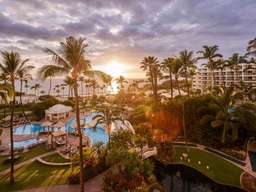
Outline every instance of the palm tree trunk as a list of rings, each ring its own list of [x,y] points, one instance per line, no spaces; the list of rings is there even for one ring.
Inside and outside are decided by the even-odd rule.
[[[23,81],[24,80],[20,79],[20,104],[22,104],[22,91]]]
[[[10,133],[11,149],[10,147],[11,155],[11,161],[10,178],[10,184],[12,185],[14,182],[14,154],[13,137],[13,123],[14,117],[15,101],[15,89],[14,76],[11,80],[12,86],[14,92],[14,96],[11,104],[11,112],[10,129]]]
[[[188,78],[187,70],[185,70],[185,78],[187,89],[187,96],[190,97],[190,91],[189,87]]]
[[[83,97],[83,85],[81,80],[81,94]]]
[[[171,93],[171,97],[173,100],[173,86],[172,75],[171,70],[169,74],[170,79]]]
[[[49,86],[48,95],[52,94],[51,93],[52,81],[52,77],[50,76],[49,82]]]
[[[75,99],[76,116],[77,127],[78,131],[79,139],[79,146],[80,162],[80,191],[83,192],[84,192],[84,175],[83,158],[83,154],[82,137],[82,133],[80,125],[80,112],[79,105],[78,88],[77,90],[78,84],[77,86],[77,81],[75,81],[74,89]]]
[[[179,95],[180,96],[181,96],[180,85],[179,86],[178,76],[175,77],[178,91]]]

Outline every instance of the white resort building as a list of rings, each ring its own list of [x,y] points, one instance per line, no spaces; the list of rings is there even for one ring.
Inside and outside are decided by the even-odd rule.
[[[214,85],[217,86],[225,85],[226,86],[230,86],[235,84],[239,84],[242,80],[246,85],[256,86],[256,69],[248,69],[248,67],[252,64],[245,63],[241,63],[239,68],[235,73],[232,68],[228,67],[222,70],[218,69],[217,68],[214,72],[215,77],[215,81]],[[202,67],[197,69],[196,74],[193,78],[193,88],[195,89],[199,89],[201,90],[211,85],[212,83],[212,72],[206,67]]]
[[[49,121],[55,121],[67,118],[71,116],[72,107],[63,105],[61,104],[57,104],[51,107],[47,110],[45,110],[45,119]]]

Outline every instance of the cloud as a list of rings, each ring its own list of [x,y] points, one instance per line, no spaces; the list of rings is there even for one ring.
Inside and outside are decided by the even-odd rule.
[[[40,65],[47,63],[45,54],[41,51],[40,47],[49,47],[54,49],[58,49],[58,42],[64,39],[66,35],[83,36],[87,38],[89,44],[88,55],[93,62],[97,65],[114,57],[120,57],[120,60],[134,67],[134,72],[138,71],[138,62],[145,56],[150,55],[154,55],[160,58],[176,54],[183,49],[187,48],[197,51],[205,44],[210,45],[216,44],[220,46],[221,53],[228,57],[233,52],[244,52],[248,40],[255,37],[255,32],[256,18],[253,16],[256,9],[256,4],[255,0],[214,0],[159,0],[155,1],[149,0],[110,0],[106,1],[98,0],[78,0],[70,2],[69,0],[26,0],[6,1],[0,0],[1,4],[0,11],[0,45],[3,49],[14,48],[19,48],[26,56],[30,56],[34,62]]]

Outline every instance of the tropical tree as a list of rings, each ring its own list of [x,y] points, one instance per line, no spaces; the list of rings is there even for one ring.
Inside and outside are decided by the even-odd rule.
[[[179,95],[181,95],[180,87],[179,82],[179,78],[182,73],[182,64],[180,60],[176,58],[175,62],[173,64],[172,71],[174,75],[175,80]]]
[[[20,81],[20,104],[22,104],[22,98],[23,92],[22,94],[23,88],[23,82],[25,82],[29,80],[32,80],[32,75],[28,72],[34,68],[34,66],[30,65],[30,66],[25,67],[27,68],[23,68],[19,71],[18,72],[18,78]]]
[[[217,89],[216,87],[217,93],[213,100],[214,103],[218,108],[219,109],[216,115],[214,120],[210,123],[213,128],[222,128],[222,131],[221,142],[224,143],[226,142],[226,138],[228,135],[228,131],[231,130],[232,132],[232,141],[235,141],[238,137],[238,131],[240,120],[239,122],[238,114],[242,114],[242,111],[239,111],[237,107],[235,107],[236,102],[241,99],[242,95],[240,92],[238,92],[234,91],[234,87],[230,87],[226,88],[222,87],[218,87]]]
[[[13,141],[13,122],[14,118],[15,102],[15,79],[17,78],[18,74],[18,72],[24,70],[25,72],[27,68],[29,68],[26,64],[28,61],[28,59],[22,60],[19,54],[19,53],[11,51],[12,52],[4,51],[2,53],[1,51],[2,57],[2,63],[0,63],[0,69],[2,73],[6,75],[11,85],[12,92],[14,92],[12,97],[12,101],[10,103],[11,110],[10,129],[10,139],[11,147],[10,145],[11,156],[11,160],[10,179],[10,184],[13,184],[14,182],[14,150]]]
[[[70,97],[70,95],[73,99],[73,89],[75,82],[70,76],[66,76],[64,80],[64,83],[67,87],[68,85],[68,97]]]
[[[240,81],[238,77],[238,71],[239,71],[241,67],[240,64],[244,62],[245,62],[247,61],[243,58],[245,57],[239,56],[239,54],[238,53],[234,53],[226,62],[227,62],[227,66],[229,66],[233,71],[233,80],[234,85],[237,85],[239,82]]]
[[[83,95],[83,89],[84,77],[83,76],[79,76],[78,79],[78,81],[80,82],[81,92],[82,97]]]
[[[51,67],[48,65],[44,65],[44,66],[40,68],[38,72],[40,77],[43,80],[47,80],[45,79],[49,78],[49,86],[48,95],[52,94],[51,93],[52,85],[52,79],[55,75],[55,69],[54,71],[53,67]]]
[[[171,57],[164,59],[164,60],[161,64],[161,66],[164,72],[167,72],[169,76],[170,81],[171,97],[173,100],[173,81],[172,74],[173,76],[174,67],[176,60],[176,58],[172,57],[172,58]]]
[[[225,69],[228,65],[226,61],[222,58],[218,59],[216,62],[215,60],[216,64],[216,69],[219,69],[221,71],[222,85],[223,86],[225,87],[226,85],[225,76],[224,71]]]
[[[143,71],[146,71],[146,76],[147,76],[152,88],[153,93],[154,103],[157,104],[158,100],[158,80],[162,75],[160,66],[158,58],[152,56],[148,56],[143,59],[140,64],[142,65],[140,66]]]
[[[103,106],[99,107],[98,108],[99,111],[98,114],[93,117],[93,120],[96,120],[96,125],[95,123],[94,128],[96,128],[96,126],[100,124],[106,127],[106,132],[108,133],[109,141],[110,143],[110,139],[112,122],[115,122],[117,120],[124,122],[123,118],[119,115],[121,111],[121,109],[116,107],[115,108],[113,107],[109,104],[104,104]]]
[[[7,83],[8,79],[9,78],[5,75],[7,74],[1,73],[0,76],[0,81],[4,83],[1,84],[5,85]],[[4,104],[3,112],[4,114],[3,113],[5,119],[6,115],[6,104]]]
[[[77,39],[71,36],[66,38],[66,41],[60,43],[60,51],[56,52],[53,50],[47,48],[45,51],[52,56],[52,58],[55,64],[47,66],[53,69],[56,75],[69,74],[70,77],[74,82],[73,88],[75,97],[75,104],[76,122],[78,131],[79,139],[79,149],[80,169],[80,191],[84,192],[84,174],[83,157],[82,134],[80,123],[80,110],[79,106],[78,83],[78,79],[79,75],[88,71],[92,74],[91,66],[88,60],[85,59],[85,50],[88,45],[85,43],[85,39],[81,37]]]
[[[30,87],[31,90],[34,90],[35,96],[37,95],[37,91],[41,88],[41,85],[37,83]]]
[[[197,59],[199,60],[204,59],[202,60],[207,60],[207,62],[206,64],[202,64],[204,65],[210,70],[212,75],[211,86],[213,87],[215,84],[215,73],[214,73],[216,68],[217,68],[215,60],[218,59],[222,57],[222,55],[216,52],[219,50],[219,49],[217,45],[210,46],[204,45],[202,51],[200,51],[196,52],[202,55]]]
[[[119,89],[119,90],[123,90],[124,88],[124,84],[128,83],[128,81],[122,76],[120,76],[115,79],[117,83],[119,86],[118,85]]]
[[[193,51],[184,50],[179,53],[178,61],[182,66],[182,73],[185,78],[186,85],[187,89],[187,94],[189,98],[190,94],[190,86],[189,78],[190,78],[192,73],[190,71],[197,67],[195,65],[196,60],[193,56]]]
[[[244,82],[245,81],[240,81],[240,83],[234,86],[243,94],[243,98],[248,101],[248,100],[251,101],[255,101],[256,97],[256,90],[255,86],[250,85]]]
[[[96,94],[96,90],[98,86],[98,84],[95,79],[91,79],[90,82],[89,86],[92,87],[92,91],[93,91],[92,95],[95,96]]]

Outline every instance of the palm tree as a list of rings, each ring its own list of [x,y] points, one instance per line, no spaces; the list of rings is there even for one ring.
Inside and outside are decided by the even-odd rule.
[[[92,87],[93,92],[92,95],[95,96],[96,94],[96,89],[98,85],[95,79],[91,79],[90,82],[89,86]]]
[[[124,88],[124,84],[128,83],[126,79],[122,76],[120,76],[115,79],[117,83],[119,86],[118,85],[119,89],[119,90],[123,90]]]
[[[181,75],[182,71],[182,64],[179,59],[176,58],[175,62],[173,64],[173,68],[172,66],[174,77],[175,75],[175,80],[177,87],[179,95],[181,95],[180,87],[179,82],[179,76]]]
[[[216,62],[215,60],[216,64],[216,69],[219,69],[221,71],[222,85],[223,86],[225,87],[226,85],[225,76],[224,72],[223,72],[226,67],[228,66],[227,61],[226,61],[222,58],[218,59]]]
[[[9,78],[5,75],[7,74],[1,73],[0,77],[0,81],[3,81],[3,85],[5,85],[7,83],[8,79]],[[4,110],[3,108],[4,112],[3,110],[4,116],[5,119],[6,115],[6,104],[4,104]]]
[[[52,85],[52,79],[55,75],[55,70],[51,67],[48,66],[50,65],[46,65],[42,67],[41,67],[38,72],[40,77],[43,80],[47,80],[45,79],[49,78],[49,86],[48,95],[52,94],[51,93]]]
[[[225,62],[227,62],[227,66],[229,66],[232,70],[233,68],[233,80],[234,85],[237,85],[239,82],[238,76],[238,72],[241,67],[240,64],[244,62],[246,62],[244,58],[237,53],[235,53]]]
[[[151,84],[152,89],[153,93],[154,103],[157,104],[158,98],[158,79],[162,76],[160,68],[160,66],[158,58],[150,56],[148,56],[143,59],[140,64],[142,65],[140,66],[143,71],[146,71],[146,76],[147,76],[149,81]]]
[[[216,115],[214,120],[210,123],[213,128],[222,128],[222,131],[221,142],[224,143],[226,142],[226,138],[227,136],[228,130],[232,130],[232,140],[234,141],[237,139],[238,135],[239,120],[237,116],[237,114],[241,112],[237,110],[239,109],[235,107],[236,102],[241,99],[242,95],[240,92],[235,92],[233,87],[223,88],[225,87],[219,87],[215,89],[217,89],[218,95],[215,96],[214,100],[213,100],[215,105],[219,108],[219,110]]]
[[[85,50],[88,45],[85,43],[85,39],[81,37],[77,39],[71,36],[66,38],[66,41],[60,43],[60,49],[59,53],[55,52],[56,51],[49,49],[44,50],[51,55],[53,60],[55,64],[47,66],[52,69],[53,69],[56,75],[66,74],[70,74],[70,77],[74,82],[73,88],[75,96],[75,102],[76,120],[79,138],[79,146],[80,168],[80,191],[83,192],[84,190],[84,174],[83,157],[82,134],[80,123],[80,110],[79,106],[78,85],[78,77],[84,72],[91,70],[89,61],[85,59]]]
[[[64,83],[60,85],[60,89],[62,90],[62,95],[64,99],[64,92],[66,87],[66,83],[65,85]]]
[[[218,59],[222,57],[222,55],[216,52],[219,50],[219,49],[217,45],[210,46],[204,45],[202,51],[200,51],[196,52],[202,55],[201,57],[198,57],[198,60],[202,59],[207,60],[207,64],[202,64],[205,65],[206,65],[209,70],[211,71],[212,77],[211,83],[212,87],[215,85],[215,76],[214,72],[217,67],[216,64],[215,59]]]
[[[244,81],[239,81],[241,82],[237,85],[234,86],[242,93],[245,100],[254,101],[255,101],[256,93],[256,88],[254,86],[246,84]]]
[[[103,104],[103,106],[99,107],[98,108],[99,111],[98,114],[93,117],[93,120],[96,120],[96,124],[94,126],[95,129],[97,125],[100,124],[104,125],[108,134],[109,139],[109,143],[110,143],[111,133],[111,128],[112,122],[116,122],[114,121],[119,120],[123,122],[125,120],[119,116],[118,115],[121,111],[122,110],[116,107],[116,109],[108,104]]]
[[[35,92],[35,96],[37,96],[37,92],[41,87],[41,85],[37,83],[35,84],[34,85],[30,87],[30,89],[35,91],[34,94]]]
[[[55,85],[54,90],[56,92],[56,96],[59,96],[60,90],[61,85],[60,84],[56,84],[58,85]]]
[[[24,70],[24,68],[19,71],[18,72],[18,78],[20,81],[20,104],[22,104],[22,96],[23,82],[30,80],[32,80],[32,75],[28,73],[28,72],[34,68],[34,66],[30,65],[31,66],[27,66]]]
[[[79,82],[80,80],[81,93],[82,97],[83,95],[83,89],[84,77],[83,76],[79,76],[78,79]]]
[[[197,59],[193,58],[193,51],[184,50],[179,53],[178,62],[180,62],[182,66],[182,72],[185,78],[186,85],[187,89],[187,94],[189,98],[190,94],[190,85],[189,80],[188,80],[192,73],[190,73],[192,72],[190,71],[197,67],[195,65],[196,60]]]
[[[15,105],[15,79],[17,78],[18,74],[18,72],[22,70],[27,70],[25,69],[29,67],[25,65],[28,61],[28,59],[22,60],[20,57],[19,53],[11,51],[12,52],[3,51],[2,53],[1,51],[3,61],[0,64],[0,68],[1,72],[5,74],[7,77],[9,82],[10,82],[12,90],[12,92],[14,92],[11,103],[11,113],[10,128],[10,132],[11,152],[11,160],[10,179],[10,184],[13,184],[14,182],[14,160],[13,141],[13,124]]]
[[[73,99],[73,89],[75,82],[70,76],[66,76],[64,80],[64,84],[68,86],[68,97],[72,97]]]
[[[103,82],[108,88],[110,85],[112,92],[113,90],[112,84],[113,78],[113,77],[109,75],[105,75],[102,80],[103,80]]]
[[[168,72],[170,81],[171,97],[173,100],[173,82],[172,75],[174,70],[173,69],[175,64],[174,63],[176,62],[176,58],[172,58],[171,57],[164,59],[164,60],[161,64],[161,66],[164,72]]]

